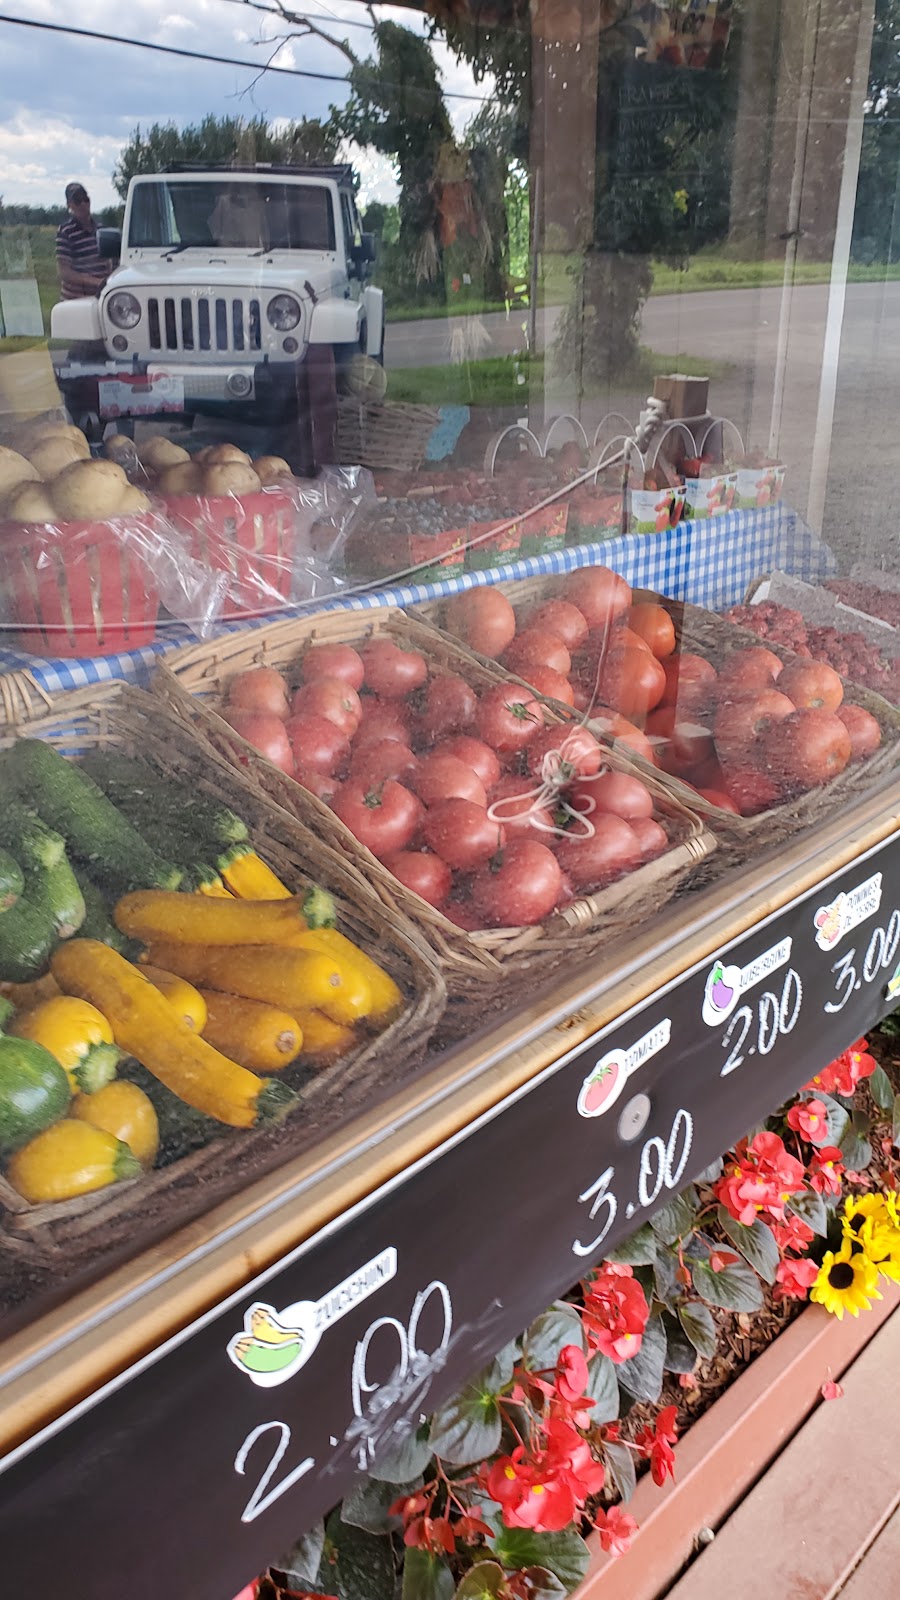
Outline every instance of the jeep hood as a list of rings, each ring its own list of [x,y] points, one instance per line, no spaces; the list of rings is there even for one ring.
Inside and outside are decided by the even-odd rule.
[[[209,293],[219,288],[263,294],[288,289],[302,300],[307,282],[313,287],[329,284],[334,267],[316,253],[281,252],[251,259],[235,258],[225,259],[210,252],[192,250],[160,259],[133,261],[116,269],[107,283],[110,291],[136,288],[151,292],[171,288],[181,291],[198,290]]]

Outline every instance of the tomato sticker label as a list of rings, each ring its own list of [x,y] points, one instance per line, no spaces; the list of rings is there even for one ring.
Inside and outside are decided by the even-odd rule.
[[[826,952],[832,950],[842,937],[878,911],[881,905],[882,891],[882,874],[878,872],[857,887],[847,892],[842,892],[828,905],[818,908],[814,914],[815,939],[819,948]]]
[[[611,1050],[594,1065],[582,1084],[577,1101],[577,1111],[585,1118],[597,1117],[608,1111],[618,1098],[627,1080],[642,1064],[668,1045],[671,1037],[671,1022],[667,1017],[629,1048]]]
[[[702,1019],[709,1027],[715,1027],[728,1018],[737,1005],[741,996],[771,974],[788,963],[791,957],[792,939],[786,938],[742,967],[716,960],[706,979],[702,1009]]]
[[[388,1247],[352,1274],[317,1302],[306,1300],[296,1302],[280,1312],[266,1303],[254,1302],[245,1313],[243,1329],[228,1342],[227,1353],[232,1362],[256,1385],[263,1388],[274,1387],[286,1381],[308,1362],[326,1329],[396,1276],[398,1257],[395,1247]]]

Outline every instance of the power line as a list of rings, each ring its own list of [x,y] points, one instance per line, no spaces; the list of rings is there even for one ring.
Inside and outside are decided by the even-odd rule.
[[[22,18],[0,13],[0,22],[18,26],[121,45],[207,63],[229,65],[253,72],[258,75],[271,73],[326,82],[348,84],[349,78],[345,76],[295,68],[269,66],[259,61],[251,62],[193,51],[61,24]],[[485,97],[460,91],[443,90],[444,98],[484,103]],[[271,44],[277,41],[264,41]]]

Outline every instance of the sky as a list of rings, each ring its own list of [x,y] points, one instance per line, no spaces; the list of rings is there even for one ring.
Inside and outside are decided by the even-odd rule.
[[[110,177],[119,151],[137,124],[172,121],[179,125],[198,122],[204,114],[264,116],[269,120],[322,116],[347,97],[342,84],[268,75],[251,87],[254,73],[234,68],[173,58],[98,40],[86,40],[0,23],[0,195],[5,203],[61,204],[66,183],[74,178],[86,183],[96,210],[117,200]],[[272,51],[258,42],[284,31],[284,25],[229,0],[132,0],[126,8],[112,0],[81,0],[77,10],[62,9],[56,0],[0,0],[0,12],[188,49],[262,62]],[[366,8],[356,0],[293,0],[293,6],[349,40],[358,54],[367,55],[367,28],[347,24],[369,23]],[[450,101],[450,113],[458,130],[475,114],[487,87],[474,84],[469,68],[459,65],[444,46],[434,46],[445,90],[469,93],[478,98]],[[278,65],[344,75],[347,60],[326,42],[311,38],[284,44],[276,59]],[[389,162],[373,153],[349,151],[362,176],[362,200],[392,200],[397,192]],[[379,5],[378,13],[422,30],[425,25],[415,12]]]

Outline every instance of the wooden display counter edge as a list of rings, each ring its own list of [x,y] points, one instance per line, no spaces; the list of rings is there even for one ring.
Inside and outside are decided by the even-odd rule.
[[[551,994],[441,1059],[417,1081],[295,1161],[282,1166],[0,1344],[0,1451],[5,1452],[51,1421],[410,1166],[584,1040],[738,936],[900,829],[900,782],[895,781],[850,810],[843,811],[756,862],[669,907],[659,918],[653,950],[649,955],[640,929],[624,944],[617,972],[592,985],[582,972],[558,980]]]

